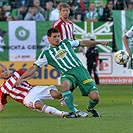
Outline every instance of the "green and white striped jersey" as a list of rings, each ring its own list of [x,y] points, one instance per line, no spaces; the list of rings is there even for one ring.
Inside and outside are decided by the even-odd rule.
[[[80,66],[84,66],[83,65],[73,50],[72,47],[78,47],[80,44],[81,43],[77,40],[70,40],[66,39],[62,41],[61,41],[59,45],[56,47],[51,47],[47,50],[43,51],[38,58],[34,63],[36,65],[39,67],[40,67],[44,66],[48,64],[52,66],[61,72],[62,74],[72,69],[73,68]]]

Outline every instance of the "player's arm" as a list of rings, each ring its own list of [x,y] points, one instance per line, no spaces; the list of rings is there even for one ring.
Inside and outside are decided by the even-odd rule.
[[[86,40],[82,40],[81,42],[80,40],[80,45],[83,46],[92,47],[98,44],[104,45],[107,46],[108,44],[108,42],[102,41],[96,41]]]
[[[3,105],[0,101],[0,112],[1,112],[5,109],[5,105]]]
[[[33,78],[36,74],[37,73],[33,73],[33,74],[22,80],[25,81],[26,81]]]
[[[0,112],[2,112],[5,108],[6,103],[7,105],[7,95],[5,94],[0,90]],[[1,84],[1,86],[2,86],[2,85]]]
[[[14,85],[15,86],[17,86],[27,79],[30,79],[37,70],[38,68],[38,66],[34,65],[33,65],[28,69],[27,69],[25,73],[18,79]]]
[[[79,46],[78,49],[80,51],[84,54],[82,55],[85,55],[85,50],[81,47],[83,46]],[[74,34],[73,35],[74,40],[76,40],[76,38]]]
[[[48,62],[46,56],[42,54],[45,52],[43,51],[40,55],[39,57],[29,69],[27,69],[25,73],[18,79],[14,85],[14,86],[18,86],[20,84],[24,81],[26,80],[24,79],[28,79],[32,77],[33,75],[38,69],[39,68],[43,66],[48,64]],[[42,56],[43,55],[43,58]]]
[[[82,55],[85,55],[85,50],[81,47],[83,46],[79,46],[78,49],[80,51],[84,54]]]
[[[124,45],[126,49],[126,50],[130,56],[130,51],[128,43],[128,38],[125,34],[123,38]]]

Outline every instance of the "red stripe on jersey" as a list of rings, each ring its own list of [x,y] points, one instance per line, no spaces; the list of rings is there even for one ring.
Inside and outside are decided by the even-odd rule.
[[[12,87],[13,85],[13,84],[11,80],[9,78],[8,82]]]
[[[15,74],[10,75],[16,80],[18,79]]]
[[[2,92],[0,88],[0,103],[4,105],[5,104],[7,103],[7,95]]]
[[[2,86],[7,92],[11,92],[10,91],[6,85],[5,86],[5,82]]]
[[[69,31],[70,35],[70,39],[73,39],[72,28],[71,30],[72,26],[70,29],[70,25],[68,25],[69,30],[70,32]]]
[[[22,92],[24,92],[28,93],[29,89],[27,91],[28,86],[27,88],[22,88],[23,86],[19,87],[16,87],[16,89]],[[31,88],[31,87],[30,86],[30,88]]]
[[[18,99],[24,99],[25,97],[26,96],[21,93],[17,93],[14,91],[10,91],[11,94],[15,96],[16,97],[11,97],[16,99],[18,97],[22,97]]]

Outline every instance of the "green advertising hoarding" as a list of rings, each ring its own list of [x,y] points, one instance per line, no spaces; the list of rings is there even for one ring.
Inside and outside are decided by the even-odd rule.
[[[8,22],[0,22],[0,34],[4,31],[7,33],[4,35],[0,35],[1,37],[0,39],[3,40],[0,44],[0,61],[32,61],[36,60],[41,51],[45,49],[46,41],[47,40],[46,37],[47,30],[51,27],[53,22],[44,22],[26,21],[12,21]],[[90,35],[94,35],[96,40],[109,41],[110,43],[111,44],[107,47],[103,47],[105,46],[98,45],[99,49],[99,51],[104,52],[111,52],[112,50],[112,28],[113,22],[76,22],[75,24],[74,22],[75,32],[74,30],[77,39],[79,40],[86,39],[90,39]]]

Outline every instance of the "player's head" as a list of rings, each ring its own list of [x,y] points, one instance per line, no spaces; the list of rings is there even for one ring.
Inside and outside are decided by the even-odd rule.
[[[70,12],[70,6],[66,3],[61,3],[59,7],[60,13],[60,17],[63,19],[68,19]]]
[[[58,29],[54,28],[50,28],[47,32],[48,40],[52,46],[56,46],[59,45],[60,41],[60,34]]]
[[[10,77],[10,72],[8,68],[2,64],[0,62],[0,78],[7,79]]]

